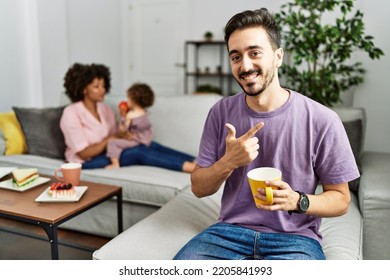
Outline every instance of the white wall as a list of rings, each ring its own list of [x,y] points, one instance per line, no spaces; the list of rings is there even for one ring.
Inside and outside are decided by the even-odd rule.
[[[122,87],[122,65],[121,54],[122,48],[121,33],[121,2],[118,0],[67,0],[68,16],[68,33],[69,63],[79,62],[84,63],[101,63],[110,66],[112,86],[110,93],[124,95]]]
[[[365,1],[360,0],[356,6],[364,13],[366,32],[375,37],[375,44],[383,50],[385,54],[381,60],[370,60],[366,54],[357,53],[356,59],[362,62],[367,71],[365,79],[365,83],[357,88],[354,94],[353,107],[362,107],[366,109],[367,117],[367,132],[365,147],[366,150],[390,152],[390,112],[389,108],[390,102],[390,90],[388,84],[388,80],[390,76],[390,38],[387,34],[387,30],[390,26],[390,18],[388,12],[390,8],[390,2],[385,0]]]
[[[41,69],[43,101],[42,106],[57,106],[60,102],[61,95],[63,91],[63,78],[65,71],[68,67],[69,61],[68,38],[67,15],[67,9],[66,0],[38,0],[37,5],[38,20],[39,32],[38,36],[41,58]]]
[[[63,98],[63,77],[68,67],[75,62],[92,63],[103,63],[110,66],[112,74],[112,87],[111,94],[122,95],[128,85],[124,84],[123,38],[122,25],[123,21],[123,0],[0,0],[0,36],[2,43],[0,47],[0,80],[1,94],[0,111],[10,110],[12,105],[25,106],[57,106]],[[390,102],[387,85],[390,49],[390,38],[386,34],[386,27],[390,26],[390,18],[385,12],[390,9],[390,1],[380,0],[367,1],[356,0],[356,6],[365,14],[366,32],[375,38],[375,43],[387,54],[379,61],[372,61],[364,53],[357,53],[353,58],[362,62],[367,70],[365,83],[354,90],[353,96],[349,93],[345,95],[346,104],[367,109],[368,123],[365,150],[390,152],[390,130],[387,122],[390,118],[390,110],[386,108]],[[223,27],[232,15],[243,10],[264,7],[276,12],[284,1],[262,0],[181,0],[188,3],[189,17],[184,25],[186,41],[202,39],[205,31],[211,30],[217,39],[223,39]],[[212,62],[216,57],[207,58]]]
[[[18,106],[37,105],[42,99],[42,93],[34,94],[34,92],[40,92],[40,72],[39,65],[35,65],[39,59],[39,49],[34,32],[37,32],[36,17],[36,9],[34,1],[24,0],[0,0],[0,36],[1,40],[0,49],[0,86],[1,94],[0,111],[11,110],[11,106]]]

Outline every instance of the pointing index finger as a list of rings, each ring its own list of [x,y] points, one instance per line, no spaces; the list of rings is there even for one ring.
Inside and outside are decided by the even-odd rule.
[[[247,140],[251,138],[264,126],[264,122],[260,122],[258,123],[250,129],[243,135],[240,137],[244,140]]]

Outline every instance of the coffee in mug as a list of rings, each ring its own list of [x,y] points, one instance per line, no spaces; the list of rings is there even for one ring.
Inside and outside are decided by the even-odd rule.
[[[60,166],[60,168],[56,169],[54,173],[54,177],[58,180],[65,183],[66,184],[71,184],[74,186],[78,186],[79,184],[81,172],[81,167],[82,167],[81,163],[65,163]],[[59,176],[58,173],[62,173],[62,177]]]
[[[260,204],[265,205],[273,205],[273,194],[272,189],[279,189],[274,186],[266,186],[265,181],[281,180],[282,176],[282,172],[279,169],[270,167],[262,167],[253,169],[247,173],[248,180],[250,185],[251,191],[256,205]],[[258,188],[264,188],[266,193],[266,201],[265,201],[259,199],[254,195],[258,194]]]

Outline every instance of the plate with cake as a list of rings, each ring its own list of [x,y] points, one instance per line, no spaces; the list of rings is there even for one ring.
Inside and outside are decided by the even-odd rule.
[[[82,196],[88,188],[87,186],[73,186],[70,184],[66,184],[62,182],[55,182],[43,192],[34,200],[37,202],[77,202]]]
[[[8,189],[16,191],[22,192],[40,185],[50,181],[50,178],[43,177],[39,176],[37,168],[19,168],[12,171],[12,178],[4,181],[0,182],[0,188]]]

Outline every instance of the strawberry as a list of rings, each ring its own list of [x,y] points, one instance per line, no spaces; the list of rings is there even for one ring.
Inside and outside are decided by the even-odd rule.
[[[52,184],[50,188],[51,191],[56,190],[62,190],[71,189],[72,187],[72,185],[70,184],[65,184],[61,182],[56,182]]]

